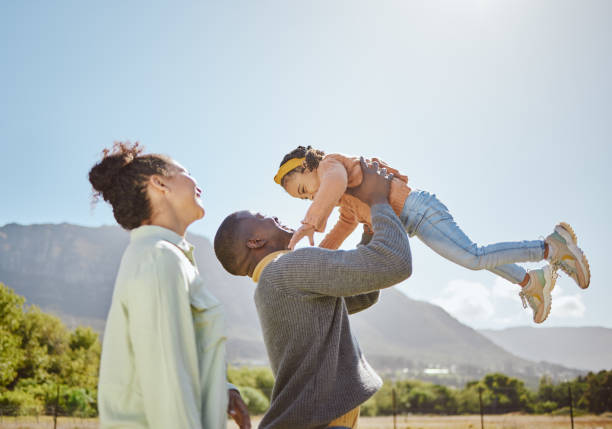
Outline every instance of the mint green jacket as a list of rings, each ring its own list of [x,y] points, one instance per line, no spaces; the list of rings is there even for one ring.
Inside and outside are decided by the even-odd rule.
[[[131,231],[130,241],[121,261],[104,335],[98,393],[98,402],[101,428],[225,429],[227,415],[228,387],[226,380],[224,318],[222,305],[205,287],[193,260],[193,247],[183,237],[163,227],[145,225]]]

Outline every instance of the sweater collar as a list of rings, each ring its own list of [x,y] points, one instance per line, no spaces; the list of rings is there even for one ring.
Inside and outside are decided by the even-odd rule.
[[[260,276],[266,266],[279,257],[285,254],[290,252],[290,250],[279,250],[281,251],[276,251],[269,254],[260,260],[256,266],[251,277],[254,282],[258,284]]]

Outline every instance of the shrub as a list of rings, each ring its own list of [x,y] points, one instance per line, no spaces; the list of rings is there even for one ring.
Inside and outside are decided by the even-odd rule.
[[[0,406],[3,410],[3,414],[15,416],[29,416],[42,414],[44,408],[42,402],[32,395],[22,391],[7,391],[0,395]]]
[[[260,391],[254,388],[246,386],[248,387],[240,387],[240,392],[243,399],[248,408],[250,414],[256,415],[265,413],[269,407],[270,403],[266,396]]]

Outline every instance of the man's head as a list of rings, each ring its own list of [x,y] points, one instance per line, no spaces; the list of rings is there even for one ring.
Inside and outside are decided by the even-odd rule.
[[[249,211],[240,211],[231,214],[224,219],[215,236],[214,247],[216,256],[226,270],[233,275],[246,276],[251,276],[258,262],[267,255],[273,252],[286,249],[294,231],[280,223],[276,217],[269,217]]]

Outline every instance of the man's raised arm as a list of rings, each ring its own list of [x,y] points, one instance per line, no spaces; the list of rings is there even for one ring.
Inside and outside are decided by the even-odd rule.
[[[282,288],[285,279],[291,278],[291,282],[287,282],[287,286],[318,294],[345,297],[363,294],[391,286],[409,277],[412,270],[411,254],[407,236],[404,227],[388,203],[389,188],[392,177],[386,174],[386,169],[379,169],[377,162],[368,167],[362,157],[361,164],[364,177],[360,186],[349,189],[350,193],[371,207],[371,211],[374,234],[369,244],[349,251],[332,251],[313,247],[300,249],[284,256],[273,266],[267,267],[268,275],[275,277],[274,283]]]

